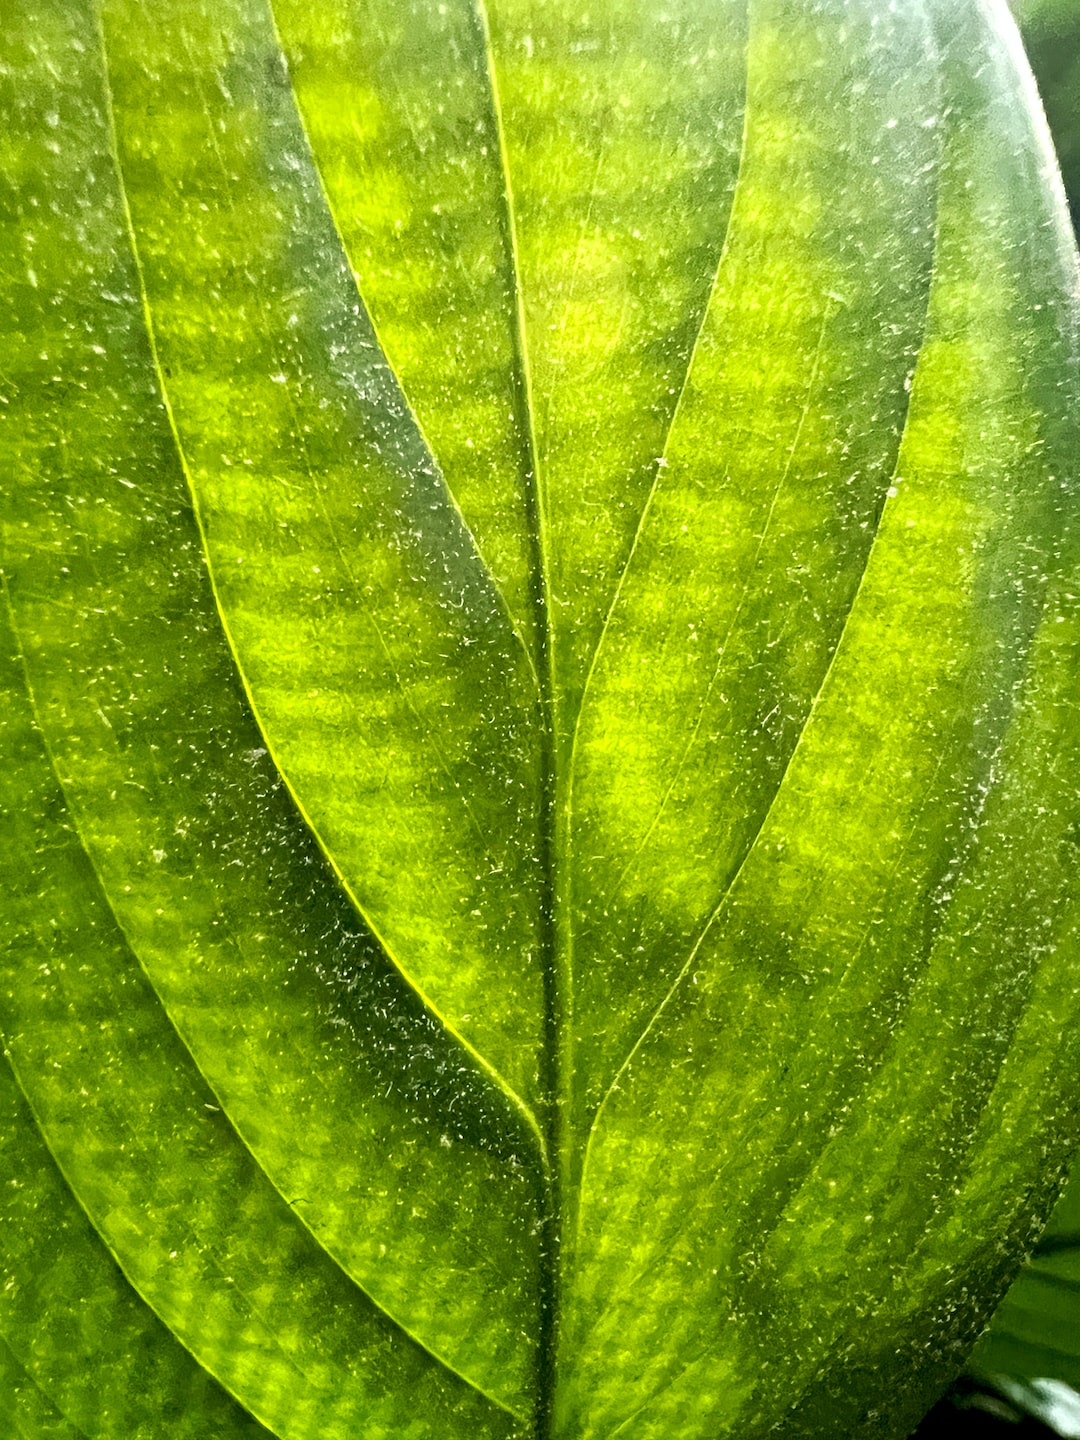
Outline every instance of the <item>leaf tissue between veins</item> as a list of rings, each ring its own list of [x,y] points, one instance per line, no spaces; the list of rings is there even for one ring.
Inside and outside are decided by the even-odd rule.
[[[821,1440],[902,1438],[957,1369],[1048,1209],[1078,1129],[1077,777],[1080,772],[1077,259],[1044,120],[1002,0],[445,0],[7,0],[1,35],[0,459],[3,469],[2,812],[0,1428],[25,1440],[256,1440]]]

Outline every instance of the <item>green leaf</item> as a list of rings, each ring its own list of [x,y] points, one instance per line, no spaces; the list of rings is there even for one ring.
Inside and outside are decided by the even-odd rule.
[[[902,1436],[961,1361],[1053,1195],[1055,1161],[1080,1134],[1075,933],[1078,611],[1076,256],[1032,87],[1004,8],[917,0],[707,0],[395,5],[386,0],[11,0],[0,39],[2,314],[4,930],[0,1022],[9,1061],[0,1412],[20,1437],[274,1433],[283,1440]]]
[[[46,1436],[72,1440],[91,1435],[114,1437],[166,1433],[193,1439],[210,1434],[225,1440],[254,1440],[268,1433],[229,1398],[130,1289],[62,1178],[7,1064],[0,1071],[4,1181],[0,1254],[4,1279],[0,1321],[0,1403],[6,1434],[28,1440]]]
[[[1021,26],[1024,42],[1036,77],[1061,166],[1074,226],[1080,225],[1080,14],[1073,0],[1018,0],[1014,9]]]
[[[1029,1261],[1008,1292],[972,1356],[971,1364],[977,1373],[1027,1385],[1036,1380],[1056,1380],[1080,1390],[1080,1186],[1074,1173]],[[1030,1399],[1024,1408],[1031,1409]]]

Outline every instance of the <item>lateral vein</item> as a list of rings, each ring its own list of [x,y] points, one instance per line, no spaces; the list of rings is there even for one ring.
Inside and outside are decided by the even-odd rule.
[[[583,1159],[581,1185],[583,1190],[593,1141],[601,1115],[632,1061],[681,986],[710,930],[723,911],[746,865],[756,849],[782,793],[786,780],[833,674],[878,544],[891,497],[888,486],[877,517],[860,575],[844,614],[826,669],[811,701],[795,742],[775,786],[769,802],[741,858],[705,921],[682,966],[611,1080],[592,1118]],[[935,226],[934,257],[931,261],[919,348],[920,355],[925,341],[939,243],[939,233]],[[909,428],[914,382],[909,378],[896,452],[898,464]],[[891,474],[895,480],[897,473],[895,462]]]
[[[98,29],[103,61],[103,87],[112,155],[128,242],[139,286],[142,315],[159,395],[166,415],[178,462],[184,476],[203,553],[207,562],[207,574],[221,628],[249,710],[269,756],[293,804],[346,896],[402,979],[418,997],[427,1011],[447,1031],[508,1098],[536,1139],[542,1156],[546,1153],[545,1140],[532,1109],[488,1059],[473,1047],[433,1002],[402,965],[349,884],[295,790],[279,758],[257,706],[232,633],[209,558],[207,537],[193,477],[178,427],[157,346],[153,317],[120,157],[113,96],[108,73],[108,53],[104,26],[97,10]]]
[[[12,1345],[6,1334],[0,1329],[0,1341],[19,1370],[33,1388],[70,1429],[73,1434],[90,1439],[85,1429],[74,1421],[60,1403],[38,1379],[23,1361]],[[15,1082],[19,1089],[23,1090],[16,1077]]]
[[[343,259],[386,368],[393,380],[406,412],[422,443],[432,470],[463,531],[504,615],[538,688],[539,680],[531,651],[520,631],[501,587],[485,561],[475,534],[467,521],[435,453],[424,426],[412,402],[362,289],[358,269],[352,263],[342,227],[298,96],[290,76],[290,92],[296,118],[320,193]],[[276,15],[275,0],[265,0],[270,22],[281,57],[287,68],[287,52]]]
[[[676,401],[669,418],[659,455],[655,461],[650,489],[640,515],[630,547],[622,566],[591,656],[575,718],[571,742],[569,763],[571,788],[580,717],[584,711],[593,676],[640,540],[646,528],[667,459],[670,442],[688,390],[691,373],[704,335],[714,299],[719,290],[733,232],[733,222],[743,181],[749,129],[749,106],[744,97],[742,133],[736,177],[717,263],[684,371]]]
[[[422,1341],[355,1278],[308,1223],[302,1211],[293,1206],[235,1124],[223,1097],[202,1069],[188,1041],[166,1005],[117,912],[92,851],[84,837],[78,809],[72,804],[40,717],[12,607],[6,576],[0,575],[5,605],[25,679],[26,695],[47,762],[72,820],[74,835],[94,877],[94,883],[124,945],[159,1002],[164,1017],[196,1073],[217,1101],[235,1137],[258,1171],[327,1258],[386,1319],[438,1365],[495,1406],[518,1419],[524,1418],[503,1402],[490,1395]],[[44,1142],[69,1189],[133,1289],[186,1350],[193,1351],[143,1294],[127,1272],[123,1263],[89,1212],[52,1146],[10,1055],[7,1059]],[[283,1350],[284,1360],[300,1374],[304,1373]],[[214,1371],[216,1379],[228,1390],[228,1385]],[[276,1336],[271,1334],[274,1345],[281,1348]]]

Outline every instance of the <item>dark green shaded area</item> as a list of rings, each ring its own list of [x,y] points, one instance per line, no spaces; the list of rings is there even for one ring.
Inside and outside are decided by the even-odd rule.
[[[1042,1378],[1061,1381],[1080,1391],[1080,1186],[1074,1174],[1023,1271],[1009,1291],[972,1356],[969,1369],[978,1376],[1008,1377],[1027,1382]]]
[[[167,1012],[154,1023],[178,1031],[213,1092],[278,1197],[332,1257],[393,1320],[456,1370],[470,1370],[462,1342],[503,1395],[516,1396],[530,1383],[536,1182],[529,1172],[529,1138],[505,1098],[422,1006],[373,943],[300,820],[248,710],[217,615],[149,344],[110,140],[100,38],[91,14],[60,5],[48,30],[34,7],[34,51],[54,112],[29,104],[12,110],[27,128],[19,189],[9,191],[14,253],[34,239],[33,276],[9,288],[8,428],[5,565],[11,607],[39,725],[108,904]],[[81,149],[54,147],[51,132],[64,126],[84,133]],[[62,195],[66,203],[33,218],[43,193]],[[17,867],[37,844],[19,840],[9,856]]]
[[[1074,227],[1080,230],[1080,9],[1073,0],[1016,0],[1013,7],[1019,22],[1029,60],[1035,75],[1060,164]]]
[[[177,1440],[257,1440],[269,1433],[233,1401],[130,1288],[59,1173],[7,1062],[0,1063],[0,1161],[4,1178],[0,1202],[0,1413],[13,1440]]]

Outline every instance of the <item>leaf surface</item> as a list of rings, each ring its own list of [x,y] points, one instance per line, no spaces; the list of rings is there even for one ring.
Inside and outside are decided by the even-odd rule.
[[[1080,1204],[1076,1180],[1072,1177],[1029,1261],[1007,1293],[972,1356],[971,1365],[977,1373],[1026,1387],[1043,1380],[1059,1381],[1080,1390]],[[1027,1399],[1024,1408],[1033,1408],[1032,1399]]]
[[[221,1435],[222,1440],[255,1440],[269,1433],[230,1399],[129,1288],[61,1176],[7,1063],[0,1072],[0,1103],[3,1107],[4,1204],[2,1233],[3,1301],[0,1310],[0,1373],[4,1378],[1,1403],[8,1433],[33,1440],[45,1435],[60,1440],[108,1440],[139,1433],[160,1433],[167,1424],[177,1436]]]
[[[537,6],[511,0],[410,7],[350,0],[15,0],[0,46],[9,133],[3,141],[3,637],[6,932],[0,1019],[11,1074],[4,1141],[48,1190],[13,1201],[8,1264],[17,1297],[0,1305],[0,1411],[16,1435],[190,1434],[575,1440],[902,1435],[958,1365],[1054,1189],[1049,1156],[1077,1139],[1075,947],[1077,265],[1062,199],[1015,32],[999,5],[768,0]],[[66,1286],[104,1321],[57,1350]],[[146,1351],[161,1384],[139,1386],[130,1357]],[[56,1211],[55,1263],[33,1228]]]
[[[91,73],[79,77],[78,104],[94,104],[103,150],[83,183],[113,186],[102,217],[111,230],[97,251],[84,243],[78,289],[97,303],[52,361],[73,373],[109,364],[104,386],[85,392],[82,458],[52,451],[56,414],[72,415],[71,399],[33,387],[31,433],[44,451],[43,464],[23,469],[7,558],[13,565],[43,507],[52,527],[44,544],[40,529],[10,590],[35,708],[82,839],[114,915],[166,1008],[156,1026],[174,1025],[278,1195],[353,1276],[364,1273],[373,1299],[412,1332],[427,1313],[426,1342],[438,1350],[440,1329],[488,1358],[503,1395],[521,1385],[530,1347],[529,1237],[535,1228],[534,1185],[514,1146],[529,1143],[502,1093],[484,1087],[468,1054],[430,1021],[378,952],[296,819],[244,704],[199,557],[198,540],[141,316],[137,271],[123,244],[123,207],[110,157],[96,33],[88,25],[65,52]],[[466,1324],[453,1324],[438,1293],[462,1270],[473,1276],[475,1313]],[[67,283],[72,247],[60,232],[53,244],[54,284]],[[403,1206],[400,1166],[411,1169],[427,1203]],[[55,225],[78,224],[87,201],[76,186]],[[411,1255],[407,1279],[382,1261],[400,1245]],[[66,503],[42,506],[42,476],[65,493]],[[453,1281],[454,1305],[468,1309],[467,1289]],[[432,1166],[446,1177],[427,1185],[421,1177]],[[492,1204],[490,1232],[478,1217]]]

